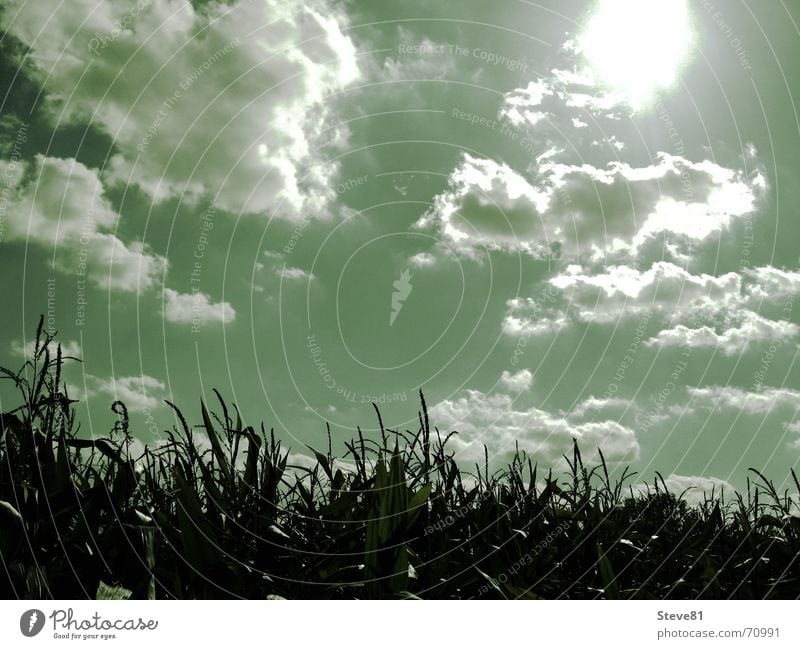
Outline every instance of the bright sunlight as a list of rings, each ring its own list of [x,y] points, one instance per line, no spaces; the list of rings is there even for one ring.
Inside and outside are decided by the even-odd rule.
[[[579,40],[580,47],[599,80],[613,90],[625,95],[631,106],[637,109],[647,105],[659,90],[668,88],[676,82],[681,68],[687,60],[693,40],[693,32],[686,0],[599,0],[597,7]]]

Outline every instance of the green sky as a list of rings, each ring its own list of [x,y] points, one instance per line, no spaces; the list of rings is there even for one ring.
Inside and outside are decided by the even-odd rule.
[[[453,447],[465,463],[482,458],[484,442],[497,463],[518,445],[552,466],[578,437],[588,458],[599,445],[614,465],[630,464],[650,480],[657,469],[675,486],[743,485],[751,465],[783,484],[800,457],[800,374],[798,370],[800,263],[800,126],[796,97],[800,88],[800,9],[786,2],[673,0],[378,2],[119,0],[1,0],[0,267],[3,276],[2,365],[21,365],[41,312],[67,349],[84,360],[66,372],[85,434],[106,434],[115,396],[127,402],[142,440],[151,440],[175,422],[163,399],[175,401],[196,421],[199,397],[215,388],[239,406],[245,419],[272,426],[295,449],[321,444],[329,421],[339,450],[358,426],[375,431],[374,400],[389,426],[415,429],[421,387],[436,425],[461,432]],[[6,385],[1,394],[4,409],[14,403]]]

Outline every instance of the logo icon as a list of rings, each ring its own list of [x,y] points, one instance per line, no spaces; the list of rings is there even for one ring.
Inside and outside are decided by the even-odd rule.
[[[393,283],[394,289],[392,296],[390,319],[390,328],[402,309],[403,304],[410,294],[413,287],[410,282],[411,276],[408,268],[401,273],[400,278]]]
[[[43,629],[45,622],[45,615],[41,610],[35,609],[31,609],[24,612],[20,619],[20,629],[23,635],[27,637],[32,637],[37,635]]]

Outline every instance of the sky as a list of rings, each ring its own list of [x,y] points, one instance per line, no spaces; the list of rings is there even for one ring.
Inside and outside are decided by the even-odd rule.
[[[483,460],[484,444],[497,467],[519,446],[544,466],[561,469],[575,438],[589,463],[603,455],[614,470],[629,465],[648,481],[659,471],[673,488],[743,488],[753,466],[787,489],[800,457],[800,318],[799,179],[800,6],[781,0],[629,0],[300,2],[296,0],[1,0],[0,5],[0,269],[3,279],[0,364],[18,368],[29,354],[39,314],[73,357],[65,373],[84,436],[105,436],[113,423],[112,400],[126,402],[136,436],[156,443],[176,421],[166,399],[198,422],[200,399],[213,400],[213,388],[239,407],[245,420],[272,428],[296,452],[325,443],[328,422],[336,451],[361,428],[374,435],[377,403],[387,427],[416,430],[422,389],[434,426],[459,432],[450,445],[465,466]],[[7,385],[0,387],[3,410],[15,404]]]

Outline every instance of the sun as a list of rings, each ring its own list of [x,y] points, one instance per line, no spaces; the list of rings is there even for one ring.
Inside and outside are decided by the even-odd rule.
[[[694,34],[687,0],[599,0],[579,39],[579,47],[595,74],[604,85],[624,95],[633,108],[639,109],[651,102],[659,91],[673,86],[689,57],[694,38]]]

